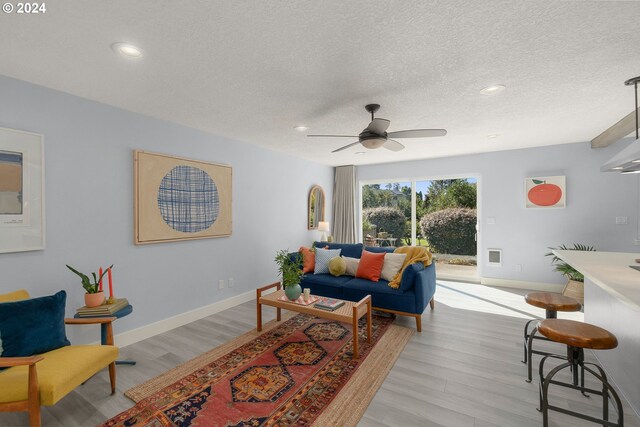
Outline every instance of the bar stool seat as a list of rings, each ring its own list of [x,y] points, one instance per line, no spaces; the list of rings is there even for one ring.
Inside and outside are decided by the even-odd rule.
[[[557,311],[568,312],[572,312],[579,311],[582,306],[576,299],[558,293],[544,292],[532,292],[525,295],[525,301],[530,305],[545,309],[545,319],[557,319]],[[527,382],[532,382],[532,354],[547,355],[551,353],[533,350],[533,340],[536,339],[549,341],[549,339],[536,336],[537,326],[529,334],[529,327],[531,323],[539,321],[537,319],[532,319],[525,324],[524,331],[524,358],[522,362],[527,364]]]
[[[604,329],[597,326],[581,322],[569,320],[548,319],[540,322],[538,326],[538,332],[555,342],[562,343],[574,347],[603,350],[612,349],[617,347],[618,343],[616,336]]]
[[[529,304],[546,310],[568,312],[572,312],[579,311],[582,306],[576,299],[556,293],[546,292],[532,292],[525,295],[525,301]]]
[[[594,363],[584,362],[584,349],[603,350],[613,349],[617,347],[618,341],[615,335],[600,327],[586,323],[561,319],[546,319],[539,322],[537,331],[550,340],[567,346],[567,357],[551,354],[545,355],[540,362],[539,370],[540,382],[540,410],[543,414],[543,426],[548,427],[548,411],[552,410],[606,426],[623,426],[623,410],[621,402],[616,392],[608,381],[606,374],[600,366]],[[597,418],[563,408],[550,405],[548,399],[548,393],[550,385],[556,385],[581,391],[583,395],[588,396],[586,392],[602,396],[602,419]],[[586,389],[584,380],[585,371],[589,373],[602,383],[602,390]],[[553,379],[556,374],[565,368],[571,368],[573,379],[572,383],[565,383]],[[544,363],[550,358],[566,360],[566,362],[550,370],[548,374],[544,376]],[[618,422],[614,423],[609,421],[609,396],[612,396],[617,408],[618,416]],[[578,385],[578,368],[580,368],[581,376],[580,385]]]

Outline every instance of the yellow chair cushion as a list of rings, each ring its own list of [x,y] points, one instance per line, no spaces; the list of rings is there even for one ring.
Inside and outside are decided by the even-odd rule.
[[[79,346],[66,346],[43,354],[44,359],[36,364],[39,385],[41,405],[52,406],[63,397],[99,371],[106,367],[118,357],[118,348],[114,346],[104,345]],[[28,396],[28,366],[18,366],[0,371],[0,399],[2,403],[27,400]]]
[[[29,293],[25,290],[20,290],[5,294],[0,294],[0,303],[3,302],[10,302],[28,299],[30,298]]]

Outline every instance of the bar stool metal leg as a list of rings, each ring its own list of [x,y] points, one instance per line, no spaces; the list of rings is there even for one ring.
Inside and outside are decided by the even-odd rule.
[[[585,363],[583,349],[570,346],[567,347],[567,358],[556,355],[550,355],[544,356],[540,362],[539,370],[540,380],[539,390],[540,404],[539,410],[543,415],[543,426],[548,427],[548,411],[551,410],[569,415],[605,426],[614,427],[623,427],[624,423],[624,418],[622,404],[616,392],[608,382],[606,374],[600,366],[594,363]],[[593,394],[602,395],[602,419],[596,418],[555,406],[549,405],[548,398],[549,388],[552,384],[581,391],[583,393],[587,391]],[[582,370],[582,377],[585,370],[591,374],[602,383],[602,391],[585,388],[583,379],[579,385],[561,382],[553,379],[556,374],[571,366],[575,375],[579,366]],[[554,358],[566,360],[568,361],[552,369],[545,377],[544,374],[544,365],[548,358]],[[609,412],[608,407],[610,394],[615,402],[618,414],[618,419],[616,423],[609,421]],[[599,371],[597,372],[585,365],[593,366]]]

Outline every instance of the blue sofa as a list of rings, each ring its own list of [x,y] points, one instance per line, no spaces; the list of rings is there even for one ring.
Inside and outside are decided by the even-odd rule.
[[[318,274],[308,273],[304,275],[300,284],[304,288],[310,288],[312,294],[352,301],[358,301],[367,295],[371,295],[374,309],[408,316],[415,317],[417,330],[421,333],[421,316],[428,303],[434,308],[434,297],[436,285],[435,262],[426,267],[421,263],[414,263],[404,271],[399,289],[394,289],[388,286],[388,281],[381,279],[377,282],[345,275],[336,277],[330,274]],[[378,247],[363,247],[363,244],[346,244],[322,242],[314,242],[315,247],[334,249],[341,249],[341,255],[354,258],[360,258],[363,248],[371,252],[393,252],[394,248]]]

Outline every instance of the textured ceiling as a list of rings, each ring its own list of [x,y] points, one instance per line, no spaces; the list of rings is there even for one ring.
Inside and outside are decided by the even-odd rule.
[[[585,141],[593,138],[633,109],[633,90],[622,83],[640,73],[640,30],[640,1],[420,1],[324,0],[320,1],[248,0],[204,1],[114,0],[106,1],[67,0],[47,3],[47,13],[33,16],[0,13],[0,74],[10,76],[140,113],[271,148],[330,165],[376,163]],[[389,131],[416,128],[446,128],[450,133],[443,138],[401,140],[408,147],[400,152],[354,148],[332,155],[330,151],[353,141],[349,139],[312,139],[292,129],[297,124],[309,125],[309,133],[358,134],[370,121],[363,105],[373,102],[383,105],[377,116],[392,120]],[[118,40],[133,43],[144,49],[144,58],[132,61],[116,56],[109,46]],[[496,96],[480,96],[479,89],[497,82],[508,86],[506,91]],[[500,138],[488,139],[488,134],[500,134]]]

